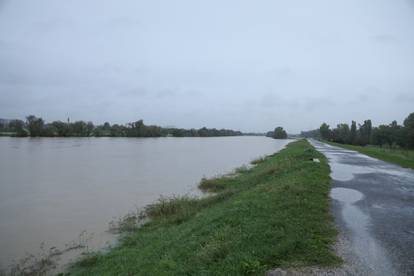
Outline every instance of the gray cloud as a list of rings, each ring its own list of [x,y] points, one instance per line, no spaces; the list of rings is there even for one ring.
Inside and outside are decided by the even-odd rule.
[[[286,98],[280,96],[275,93],[265,93],[260,99],[259,104],[259,108],[267,109],[268,108],[294,108],[298,106],[299,102],[296,100],[290,100]]]
[[[332,107],[336,106],[335,105],[335,103],[332,99],[324,97],[316,97],[314,98],[307,98],[304,103],[304,107],[305,111],[310,112],[323,109],[327,107],[327,106]]]
[[[401,121],[412,109],[413,100],[409,92],[414,86],[414,34],[411,27],[414,23],[414,11],[406,1],[369,0],[363,3],[359,1],[301,1],[297,3],[262,0],[258,2],[236,0],[196,2],[190,0],[168,1],[124,1],[98,0],[82,1],[28,0],[8,1],[0,0],[0,117],[23,117],[30,113],[38,114],[48,120],[71,118],[122,123],[142,118],[149,123],[187,127],[199,127],[203,126],[233,128],[249,131],[265,131],[282,124],[291,132],[318,127],[323,120],[333,125],[342,121],[371,119],[376,123],[388,123],[394,119]]]
[[[398,103],[407,104],[411,104],[411,106],[414,102],[414,91],[410,93],[401,93],[396,95],[394,99],[395,102]]]
[[[119,28],[119,29],[130,28],[135,28],[140,26],[140,21],[136,19],[124,16],[120,16],[108,20],[107,23],[108,27]]]
[[[380,35],[376,35],[372,38],[376,41],[383,43],[389,43],[398,42],[398,40],[395,36],[388,34],[378,34]]]

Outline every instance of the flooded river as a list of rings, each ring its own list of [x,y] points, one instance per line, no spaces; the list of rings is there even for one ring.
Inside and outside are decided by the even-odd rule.
[[[115,238],[107,232],[108,224],[111,220],[154,201],[162,195],[167,196],[189,194],[198,195],[197,183],[204,176],[209,177],[228,172],[258,157],[276,152],[287,144],[288,140],[275,140],[263,137],[178,138],[21,138],[23,139],[2,137],[0,141],[0,267],[8,267],[15,259],[20,259],[28,253],[38,255],[51,247],[63,248],[72,242],[77,242],[88,237],[93,248],[103,247],[109,241]]]

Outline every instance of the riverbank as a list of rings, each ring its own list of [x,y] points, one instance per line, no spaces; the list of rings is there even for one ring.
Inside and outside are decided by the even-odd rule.
[[[380,160],[399,165],[401,167],[414,169],[414,150],[400,149],[389,148],[383,147],[383,148],[376,146],[371,145],[363,146],[350,145],[324,141],[325,143],[347,149],[356,151],[374,158],[380,159]]]
[[[238,175],[203,180],[200,184],[200,188],[206,191],[214,192],[214,195],[201,199],[182,197],[170,199],[161,199],[158,203],[148,206],[143,215],[151,220],[138,229],[134,227],[140,220],[133,216],[126,220],[124,230],[129,231],[116,247],[105,253],[92,254],[83,258],[69,270],[70,275],[185,275],[194,274],[223,275],[261,274],[275,267],[333,266],[341,262],[332,249],[336,236],[336,232],[329,209],[330,169],[324,156],[318,152],[305,140],[290,143],[283,151],[256,161],[254,168],[238,170]],[[318,158],[321,162],[313,162],[311,158]]]

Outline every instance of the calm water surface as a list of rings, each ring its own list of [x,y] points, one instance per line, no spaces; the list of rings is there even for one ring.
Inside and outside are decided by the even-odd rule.
[[[276,152],[287,144],[289,140],[275,140],[263,137],[178,138],[34,138],[12,138],[2,137],[0,141],[0,266],[6,267],[15,259],[21,258],[27,253],[39,254],[41,242],[46,249],[55,246],[61,249],[67,243],[77,240],[83,230],[92,235],[93,247],[101,247],[114,237],[107,232],[109,221],[154,201],[161,195],[199,194],[197,184],[203,176],[209,177],[228,172],[258,157]]]

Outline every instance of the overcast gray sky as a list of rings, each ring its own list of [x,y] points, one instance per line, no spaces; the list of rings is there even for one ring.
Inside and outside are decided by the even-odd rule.
[[[189,128],[202,126],[239,129],[243,131],[267,131],[280,124],[293,133],[318,127],[324,121],[332,125],[353,119],[359,121],[370,118],[374,124],[388,123],[395,119],[400,123],[414,108],[414,3],[408,0],[278,1],[207,0],[164,1],[42,0],[0,0],[0,118],[22,118],[30,113],[41,116],[46,120],[91,120],[97,123],[106,121],[124,123],[141,118],[147,123]]]

